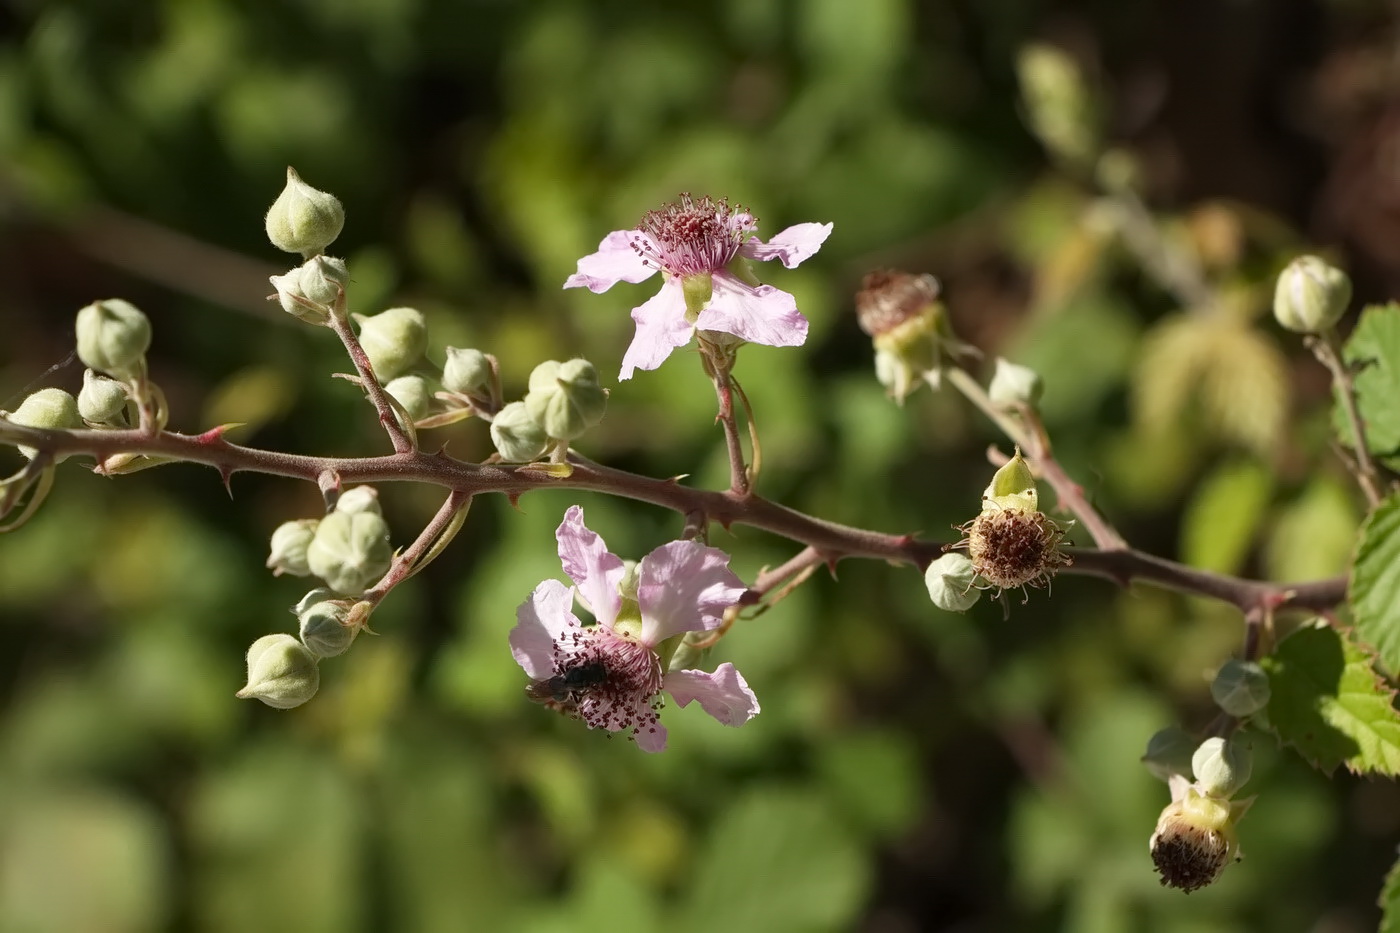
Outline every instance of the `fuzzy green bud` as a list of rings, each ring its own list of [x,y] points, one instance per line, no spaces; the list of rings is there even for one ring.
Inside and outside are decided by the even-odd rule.
[[[1043,384],[1040,376],[1030,368],[1011,363],[999,356],[996,360],[994,374],[988,389],[988,394],[993,404],[1002,409],[1014,409],[1021,405],[1033,406],[1038,402],[1043,390]]]
[[[319,672],[316,657],[293,636],[285,634],[265,635],[253,643],[247,654],[247,684],[234,695],[239,698],[257,698],[267,705],[279,709],[290,709],[305,703],[316,693],[319,686]]]
[[[448,347],[446,351],[446,361],[443,371],[442,383],[446,391],[466,395],[478,393],[491,385],[492,371],[490,361],[486,355],[479,350]]]
[[[321,658],[339,656],[349,649],[359,631],[359,626],[349,623],[350,608],[344,600],[327,600],[314,603],[299,613],[298,620],[300,639],[310,652]]]
[[[94,426],[116,426],[122,423],[121,417],[128,399],[127,389],[122,383],[96,374],[91,368],[84,371],[83,386],[77,398],[78,411],[83,421]]]
[[[1153,776],[1163,781],[1169,781],[1174,775],[1186,777],[1192,773],[1192,757],[1198,743],[1181,728],[1173,726],[1160,730],[1150,738],[1141,761]]]
[[[75,327],[78,357],[87,367],[123,379],[130,379],[143,370],[145,354],[151,342],[152,333],[149,321],[141,311],[125,300],[113,298],[95,302],[81,309],[77,314]]]
[[[319,519],[300,519],[283,523],[273,532],[270,542],[270,554],[265,564],[277,576],[285,574],[301,577],[311,575],[311,570],[307,561],[307,552],[319,524]]]
[[[1273,307],[1275,319],[1286,329],[1300,333],[1319,333],[1332,327],[1343,317],[1352,296],[1352,283],[1345,273],[1316,256],[1306,255],[1294,259],[1278,276]]]
[[[374,512],[348,513],[333,511],[320,520],[314,537],[307,550],[307,563],[312,573],[322,579],[333,589],[341,593],[360,593],[388,570],[393,557],[387,524],[383,517]]]
[[[491,424],[490,433],[497,450],[503,461],[522,463],[533,461],[543,454],[548,444],[548,438],[544,430],[531,416],[524,401],[515,401],[504,406],[495,416]]]
[[[402,406],[411,421],[418,421],[428,415],[432,405],[432,392],[430,384],[424,377],[415,375],[404,375],[389,381],[384,387],[386,392]]]
[[[334,511],[346,514],[354,514],[360,512],[371,512],[382,515],[382,508],[379,501],[377,488],[369,485],[360,485],[341,491],[335,502]]]
[[[66,391],[52,387],[39,390],[25,398],[16,411],[7,416],[9,421],[22,426],[41,429],[65,429],[80,428],[84,426],[75,398]],[[37,448],[17,444],[18,453],[31,461],[37,454]],[[55,455],[55,463],[67,458],[68,454]]]
[[[608,392],[598,384],[598,374],[592,363],[582,359],[574,359],[565,362],[547,361],[538,365],[531,373],[528,392],[524,401],[531,418],[542,427],[549,437],[570,441],[601,421],[606,407]]]
[[[950,551],[930,563],[924,577],[931,600],[937,608],[949,612],[964,612],[977,603],[983,593],[976,587],[977,575],[968,556]]]
[[[1271,689],[1268,675],[1258,663],[1230,659],[1218,672],[1211,685],[1211,694],[1214,701],[1223,711],[1237,718],[1248,717],[1266,708],[1271,698]]]
[[[359,340],[370,362],[377,379],[385,383],[402,374],[422,357],[427,347],[428,337],[424,316],[416,308],[396,307],[372,316],[352,315],[361,326]]]
[[[283,310],[303,321],[317,325],[327,324],[348,281],[348,270],[343,259],[321,255],[315,257],[284,275],[269,277],[276,291],[276,296]]]
[[[266,215],[265,228],[271,243],[280,250],[310,256],[321,252],[335,240],[343,228],[345,217],[344,210],[339,200],[329,193],[314,188],[304,182],[292,167],[287,168],[287,184]]]
[[[1192,758],[1192,770],[1196,778],[1196,786],[1207,796],[1224,799],[1232,797],[1250,779],[1252,768],[1252,756],[1248,747],[1241,740],[1213,737],[1205,740],[1197,749]]]

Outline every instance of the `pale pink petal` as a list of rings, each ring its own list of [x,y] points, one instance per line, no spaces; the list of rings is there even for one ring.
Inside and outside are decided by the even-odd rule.
[[[556,671],[554,650],[556,641],[562,638],[568,631],[581,629],[581,624],[571,611],[573,599],[572,591],[559,581],[551,579],[541,582],[517,611],[517,623],[509,635],[509,641],[514,658],[532,679],[545,680],[555,675]]]
[[[657,722],[652,724],[638,727],[633,736],[637,747],[646,753],[658,753],[665,750],[667,742],[667,729],[661,723]]]
[[[616,619],[621,603],[620,584],[626,572],[622,559],[610,553],[600,536],[586,527],[581,507],[575,505],[570,507],[556,533],[559,556],[564,570],[577,585],[579,594],[600,623],[610,627]]]
[[[732,664],[727,662],[720,665],[712,674],[696,670],[672,671],[665,676],[664,688],[682,708],[697,699],[704,710],[723,725],[740,726],[759,713],[760,707],[755,695],[743,677]]]
[[[792,269],[817,252],[832,231],[833,224],[803,223],[787,228],[774,236],[766,243],[755,237],[750,238],[740,249],[741,255],[760,261],[766,261],[775,258],[779,259],[786,268]]]
[[[769,285],[751,286],[725,273],[718,273],[713,276],[713,296],[707,308],[701,312],[695,323],[696,328],[730,333],[752,343],[782,347],[799,346],[805,342],[809,322],[797,309],[793,295]]]
[[[712,629],[719,625],[724,610],[738,602],[748,590],[728,566],[729,557],[725,552],[690,541],[673,541],[652,551],[640,561],[638,581],[638,601],[643,620],[640,642],[654,648],[667,638],[688,631]]]
[[[655,267],[645,263],[631,244],[638,238],[646,239],[640,230],[624,230],[611,232],[601,241],[598,251],[578,260],[577,272],[565,281],[563,288],[584,287],[595,293],[602,293],[618,282],[638,283],[650,277],[657,271]]]
[[[685,301],[681,285],[677,279],[668,278],[659,293],[631,312],[636,326],[636,333],[622,360],[620,380],[630,379],[635,369],[653,370],[659,367],[673,350],[687,344],[693,333],[693,327],[685,318]]]

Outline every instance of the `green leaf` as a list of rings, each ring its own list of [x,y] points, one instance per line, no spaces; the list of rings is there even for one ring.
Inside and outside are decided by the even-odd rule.
[[[1252,544],[1264,510],[1271,496],[1271,472],[1252,460],[1223,464],[1203,482],[1184,515],[1182,534],[1183,559],[1189,564],[1221,573],[1238,573]]]
[[[776,930],[799,931],[848,928],[867,893],[871,873],[851,835],[834,817],[828,804],[816,795],[793,789],[764,787],[740,797],[717,821],[699,861],[678,929],[692,931],[733,930]]]
[[[1362,526],[1349,588],[1349,599],[1353,610],[1356,632],[1361,639],[1375,648],[1382,667],[1392,674],[1400,673],[1400,493],[1383,501],[1366,519]]]
[[[1400,860],[1388,872],[1377,904],[1382,908],[1382,918],[1378,928],[1378,933],[1400,933]]]
[[[1400,303],[1367,306],[1343,349],[1343,358],[1349,364],[1360,367],[1354,382],[1359,410],[1365,426],[1368,447],[1372,453],[1385,457],[1400,454],[1400,407],[1393,403],[1400,394]],[[1349,446],[1356,446],[1340,404],[1334,404],[1333,423],[1341,440]]]
[[[1390,776],[1400,775],[1400,717],[1393,705],[1394,691],[1384,685],[1365,649],[1333,628],[1320,624],[1298,630],[1281,642],[1275,654],[1260,661],[1270,675],[1272,696],[1268,709],[1269,722],[1281,740],[1293,746],[1308,762],[1329,774],[1341,763],[1354,773],[1377,773]]]

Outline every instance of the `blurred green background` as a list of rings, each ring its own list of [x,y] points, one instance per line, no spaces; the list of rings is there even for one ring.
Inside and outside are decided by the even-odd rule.
[[[952,394],[917,393],[900,409],[882,396],[850,297],[867,271],[886,265],[937,275],[962,338],[1041,370],[1058,454],[1135,545],[1219,570],[1295,580],[1343,569],[1360,507],[1328,444],[1326,376],[1266,313],[1271,277],[1293,252],[1320,243],[1353,272],[1361,299],[1389,296],[1400,282],[1399,109],[1388,4],[1289,0],[972,3],[964,0],[682,0],[678,2],[450,0],[11,0],[0,9],[0,407],[13,408],[36,378],[77,391],[77,366],[41,375],[70,351],[72,314],[91,299],[120,295],[141,305],[156,326],[151,365],[182,431],[242,420],[245,444],[343,456],[387,449],[328,335],[295,322],[266,301],[267,277],[291,264],[264,241],[261,222],[290,165],[344,201],[354,310],[413,303],[429,316],[435,361],[448,343],[496,353],[515,392],[538,360],[586,354],[614,387],[608,419],[579,446],[604,463],[718,488],[728,481],[711,389],[688,351],[620,386],[613,378],[646,285],[596,295],[559,289],[578,257],[682,190],[729,197],[753,209],[766,235],[803,220],[835,222],[823,251],[796,271],[763,270],[813,321],[804,350],[745,349],[738,368],[764,436],[763,494],[839,522],[944,537],[976,511],[994,432]],[[1240,619],[1215,605],[1069,575],[1003,610],[986,600],[964,617],[936,612],[912,569],[848,561],[725,638],[713,659],[735,661],[762,700],[763,714],[737,731],[672,707],[670,750],[653,757],[528,704],[505,641],[517,606],[540,579],[560,575],[551,531],[574,500],[617,552],[638,556],[680,532],[678,516],[593,495],[481,500],[449,553],[390,599],[348,656],[324,663],[321,695],[292,713],[234,700],[248,642],[291,627],[303,583],[262,569],[271,529],[321,507],[312,487],[240,474],[227,497],[212,470],[177,466],[108,481],[71,462],[36,520],[0,543],[0,929],[6,933],[166,931],[828,931],[1349,931],[1375,928],[1374,899],[1400,833],[1400,796],[1391,785],[1316,774],[1260,736],[1242,863],[1190,898],[1158,886],[1146,847],[1167,792],[1136,760],[1156,728],[1209,720],[1208,674],[1240,644]],[[1089,158],[1038,141],[1015,64],[1028,42],[1050,42],[1083,69]],[[715,535],[745,578],[792,555],[791,544],[742,527]],[[400,545],[434,512],[438,491],[386,485],[381,494]],[[432,434],[473,460],[491,452],[479,423]],[[1207,297],[1172,284],[1175,267]]]

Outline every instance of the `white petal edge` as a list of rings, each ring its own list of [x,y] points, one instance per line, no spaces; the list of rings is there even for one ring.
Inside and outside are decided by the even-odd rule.
[[[796,301],[792,295],[770,285],[750,286],[727,274],[718,273],[713,276],[713,294],[709,305],[698,316],[695,325],[699,329],[719,331],[737,336],[751,343],[780,347],[801,346],[805,341],[808,330],[808,320],[796,309]]]
[[[576,273],[567,278],[563,288],[584,287],[595,293],[604,292],[617,282],[638,283],[655,274],[656,268],[645,263],[632,247],[633,241],[639,237],[645,238],[640,230],[620,230],[609,233],[600,243],[597,251],[578,260]]]
[[[729,556],[724,551],[689,541],[672,541],[654,550],[643,558],[639,565],[638,601],[643,621],[640,639],[643,644],[654,648],[667,638],[689,631],[715,628],[720,624],[724,610],[740,601],[747,589],[728,566]]]
[[[581,624],[572,611],[573,593],[561,581],[550,579],[539,584],[517,611],[517,623],[510,632],[509,641],[513,657],[530,678],[543,681],[555,675],[554,645],[568,630],[581,628]]]
[[[658,368],[669,356],[674,349],[684,346],[690,341],[694,328],[685,318],[685,300],[679,281],[668,278],[659,293],[633,310],[631,315],[636,327],[635,335],[622,360],[620,380],[630,379],[636,369],[653,370]]]
[[[559,556],[565,572],[575,583],[584,602],[600,623],[610,627],[616,619],[621,603],[620,584],[625,574],[625,566],[621,558],[609,552],[601,536],[585,526],[582,507],[575,505],[569,508],[556,532]]]
[[[819,250],[834,228],[832,223],[823,224],[810,222],[791,226],[772,237],[765,243],[757,237],[750,238],[740,249],[741,254],[756,260],[765,261],[776,258],[788,269],[794,268]]]

